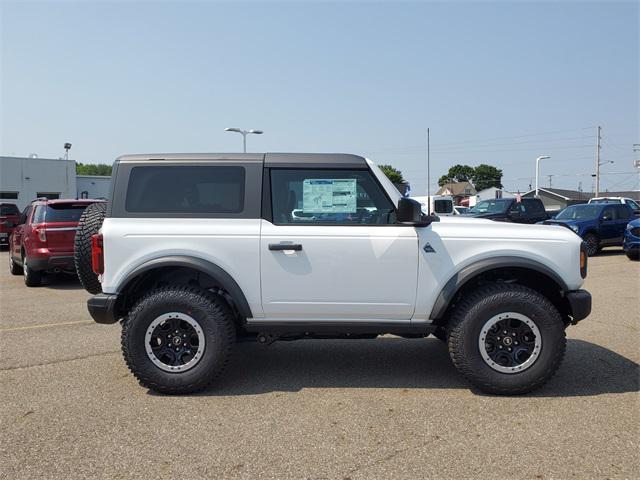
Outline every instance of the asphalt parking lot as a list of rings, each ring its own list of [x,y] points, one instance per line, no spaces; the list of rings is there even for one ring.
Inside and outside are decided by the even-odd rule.
[[[389,337],[368,341],[305,341],[276,343],[268,347],[252,344],[239,344],[232,364],[217,386],[199,395],[176,397],[156,395],[139,386],[124,364],[119,348],[120,325],[103,326],[92,323],[84,305],[89,296],[72,277],[56,276],[39,288],[26,289],[21,278],[8,274],[8,252],[0,252],[1,315],[0,319],[1,479],[59,478],[363,478],[638,478],[640,467],[639,444],[640,404],[638,395],[640,264],[629,261],[617,248],[591,260],[586,287],[594,295],[593,315],[568,331],[568,351],[559,373],[541,390],[526,397],[492,397],[473,392],[452,367],[445,346],[436,339],[408,340]]]

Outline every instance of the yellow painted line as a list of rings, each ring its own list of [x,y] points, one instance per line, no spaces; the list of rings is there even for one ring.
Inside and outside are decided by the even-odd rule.
[[[84,324],[93,324],[93,321],[76,321],[74,322],[65,322],[49,324],[44,324],[34,325],[19,327],[0,329],[0,332],[5,332],[27,330],[34,329],[49,328],[51,327],[66,326]]]

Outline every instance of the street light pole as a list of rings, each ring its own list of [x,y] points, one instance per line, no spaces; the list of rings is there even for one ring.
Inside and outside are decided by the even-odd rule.
[[[599,197],[600,177],[600,168],[601,164],[600,160],[601,142],[601,128],[599,125],[597,128],[597,134],[596,157],[596,171],[595,178],[596,176],[595,185],[595,197]]]
[[[535,190],[535,197],[538,198],[539,196],[539,164],[540,160],[547,159],[551,158],[549,157],[551,156],[543,155],[545,156],[541,156],[537,157],[536,162],[536,169]]]
[[[229,132],[233,132],[240,133],[243,137],[243,152],[246,153],[246,138],[247,134],[263,134],[263,130],[253,130],[255,129],[247,130],[243,130],[239,128],[225,128],[224,131]]]

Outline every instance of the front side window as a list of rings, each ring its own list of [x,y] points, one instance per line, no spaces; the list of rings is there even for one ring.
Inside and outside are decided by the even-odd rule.
[[[245,184],[245,168],[236,166],[210,166],[150,166],[134,167],[131,171],[127,191],[125,206],[126,211],[138,213],[208,214],[232,214],[241,213],[244,208]]]
[[[607,221],[616,219],[616,212],[614,207],[610,206],[609,206],[604,209],[602,216],[603,220]]]
[[[272,169],[271,174],[271,183],[273,223],[279,224],[378,225],[395,224],[395,210],[394,206],[368,170],[334,170]]]
[[[27,221],[32,210],[32,206],[28,206],[23,212],[19,220],[18,224],[25,224]]]

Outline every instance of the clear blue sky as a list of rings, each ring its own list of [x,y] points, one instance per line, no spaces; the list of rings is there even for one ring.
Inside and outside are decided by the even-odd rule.
[[[603,175],[603,188],[622,189],[640,188],[632,166],[634,143],[639,143],[639,10],[637,2],[352,3],[82,2],[1,2],[1,154],[25,156],[30,153],[57,158],[65,141],[73,142],[72,157],[86,163],[110,162],[122,153],[236,151],[241,148],[241,136],[222,132],[225,126],[264,129],[265,135],[249,137],[249,151],[322,151],[359,153],[400,168],[411,182],[414,195],[426,190],[426,127],[432,128],[432,184],[454,163],[491,163],[503,169],[506,188],[526,191],[534,172],[534,158],[541,154],[553,155],[540,169],[558,187],[591,189],[595,159],[595,125],[603,126],[603,158],[616,161],[602,172],[627,173]]]

